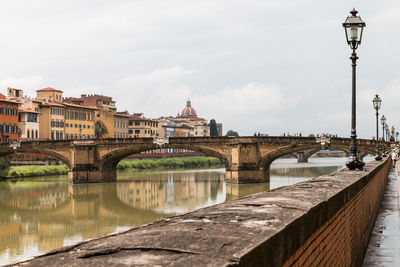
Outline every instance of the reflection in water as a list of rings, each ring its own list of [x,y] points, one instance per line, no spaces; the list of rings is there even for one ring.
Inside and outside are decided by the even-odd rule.
[[[68,184],[66,176],[32,178],[15,181],[0,181],[0,265],[20,261],[28,258],[66,245],[70,245],[79,241],[101,236],[137,225],[148,223],[179,213],[186,212],[278,187],[291,184],[340,169],[344,166],[345,159],[321,159],[314,162],[298,164],[293,159],[277,160],[271,167],[270,183],[254,184],[229,184],[224,183],[225,173],[223,169],[213,170],[165,171],[146,171],[142,172],[134,171],[118,173],[118,182],[98,184],[82,184],[74,185]]]

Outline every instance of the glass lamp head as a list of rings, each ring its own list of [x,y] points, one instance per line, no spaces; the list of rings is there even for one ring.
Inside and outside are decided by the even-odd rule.
[[[381,124],[384,126],[386,122],[386,119],[384,115],[382,115],[380,121],[381,119]]]
[[[378,110],[380,109],[382,100],[381,100],[378,95],[377,93],[373,100],[373,103],[374,109]]]
[[[359,17],[361,16],[357,16],[358,11],[353,8],[353,9],[354,10],[350,11],[351,16],[348,16],[343,24],[342,24],[345,30],[346,38],[347,42],[352,49],[357,49],[358,47],[361,43],[362,38],[363,30],[366,25],[364,21]]]

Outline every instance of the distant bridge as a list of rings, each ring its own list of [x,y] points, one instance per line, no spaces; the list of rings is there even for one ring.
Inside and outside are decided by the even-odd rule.
[[[0,144],[0,156],[15,152],[26,152],[46,154],[62,161],[68,166],[68,173],[69,181],[73,183],[116,181],[116,169],[118,162],[129,155],[159,148],[174,148],[195,151],[219,158],[224,164],[226,168],[226,177],[229,182],[239,183],[258,182],[264,182],[269,180],[269,174],[270,164],[276,159],[284,155],[306,150],[304,157],[308,157],[321,149],[321,144],[317,142],[315,138],[307,137],[252,137],[178,137],[156,140],[152,138],[118,139],[69,140],[49,141],[23,141],[20,146],[14,149],[8,144]],[[357,139],[358,152],[375,155],[375,140]],[[324,146],[347,151],[350,144],[350,138],[331,138],[329,143]]]

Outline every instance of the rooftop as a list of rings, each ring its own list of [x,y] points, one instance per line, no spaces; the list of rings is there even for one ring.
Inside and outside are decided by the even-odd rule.
[[[49,87],[45,88],[41,89],[35,91],[37,92],[43,92],[52,91],[61,92],[62,94],[63,91]]]

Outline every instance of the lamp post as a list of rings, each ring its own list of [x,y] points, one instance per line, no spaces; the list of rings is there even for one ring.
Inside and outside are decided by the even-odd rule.
[[[387,123],[385,125],[386,135],[386,139],[387,151],[389,151],[390,147],[389,143],[390,145],[390,141],[389,128],[389,127]]]
[[[382,100],[379,97],[377,93],[372,102],[373,102],[373,106],[376,111],[376,155],[375,159],[377,160],[381,160],[383,158],[380,156],[379,149],[379,127],[378,118],[379,114],[378,110],[380,109]]]
[[[361,43],[363,30],[366,24],[361,19],[357,14],[359,12],[354,9],[350,12],[351,16],[348,16],[343,24],[342,24],[345,30],[346,38],[348,44],[353,51],[350,58],[352,62],[352,101],[351,124],[351,128],[350,155],[346,165],[350,170],[359,169],[361,170],[365,164],[365,163],[360,160],[357,155],[356,134],[356,62],[358,58],[356,50]]]
[[[384,157],[386,156],[385,151],[385,127],[384,127],[386,123],[386,119],[384,115],[382,115],[380,120],[382,125],[382,156]]]

